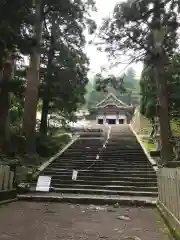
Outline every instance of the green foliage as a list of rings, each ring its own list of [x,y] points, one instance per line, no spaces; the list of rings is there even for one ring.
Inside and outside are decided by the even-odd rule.
[[[119,92],[124,93],[126,91],[123,84],[123,78],[117,78],[113,75],[111,75],[105,78],[100,74],[97,74],[95,80],[95,85],[96,83],[95,87],[98,92],[102,91],[106,93],[108,91],[108,87],[110,87],[110,86],[115,89]]]
[[[0,1],[0,34],[1,38],[0,43],[0,70],[3,62],[3,58],[7,58],[8,51],[10,51],[13,53],[17,52],[17,50],[22,46],[20,46],[25,35],[24,34],[24,27],[26,26],[26,22],[28,17],[31,12],[31,2],[32,1],[28,0],[25,2],[21,0],[16,0],[14,1],[9,0],[5,1]]]
[[[153,72],[154,71],[153,66],[145,66],[143,71],[142,74],[140,82],[140,93],[141,97],[140,106],[140,110],[141,114],[142,114],[149,119],[151,119],[155,117],[157,115],[156,112],[157,99],[156,94],[156,85]]]
[[[160,29],[161,26],[166,26],[167,30],[165,34],[166,35],[163,42],[163,46],[165,50],[168,57],[172,56],[173,51],[176,47],[176,31],[178,26],[177,22],[177,18],[178,14],[177,9],[179,6],[179,2],[170,0],[165,1],[163,0],[156,1],[152,0],[142,0],[136,1],[128,0],[122,3],[119,3],[115,6],[114,11],[112,16],[105,20],[100,32],[100,36],[102,40],[106,43],[104,49],[109,53],[110,57],[116,58],[117,62],[121,61],[121,56],[126,55],[129,59],[129,63],[146,60],[148,62],[154,63],[157,58],[159,57],[152,46],[154,46],[154,36],[156,32],[155,29]]]
[[[86,102],[84,98],[86,87],[88,81],[87,76],[89,61],[84,51],[86,41],[84,33],[85,28],[91,35],[96,29],[96,23],[91,19],[90,12],[95,10],[95,5],[93,0],[77,0],[73,1],[69,0],[56,0],[52,1],[48,0],[44,0],[40,1],[40,14],[39,19],[35,17],[36,7],[32,0],[27,0],[26,3],[22,0],[6,1],[0,1],[0,73],[6,61],[10,59],[15,59],[15,70],[11,81],[11,73],[8,74],[9,79],[4,79],[0,77],[0,97],[1,95],[1,88],[7,87],[7,99],[10,92],[11,94],[11,105],[7,104],[6,110],[10,110],[10,124],[12,127],[12,138],[21,137],[24,107],[25,91],[27,84],[26,80],[27,74],[27,69],[23,65],[21,55],[32,56],[32,51],[35,56],[39,56],[39,51],[37,37],[37,30],[34,34],[34,28],[43,23],[41,47],[41,61],[43,66],[40,70],[40,87],[37,89],[38,84],[35,83],[34,76],[37,75],[37,71],[33,73],[31,85],[35,92],[39,90],[38,112],[40,110],[44,111],[44,103],[46,103],[46,117],[50,115],[61,118],[60,122],[66,126],[67,121],[75,120],[75,111]],[[43,141],[46,141],[53,148],[57,150],[58,144],[52,136],[48,136],[48,139],[42,139],[37,141],[37,148],[40,153],[42,148],[47,149],[49,146],[43,146]],[[31,95],[29,98],[33,102],[36,97]],[[7,63],[14,68],[13,62]],[[55,152],[50,148],[47,152]],[[27,112],[33,110],[29,108]]]
[[[109,77],[104,79],[101,75],[97,75],[93,81],[94,85],[91,84],[89,90],[88,96],[87,103],[90,108],[94,106],[99,102],[105,98],[107,94],[107,92],[111,92],[127,104],[131,103],[136,106],[139,102],[139,82],[136,78],[134,69],[130,68],[129,68],[126,74],[116,78],[117,77],[111,76]]]
[[[145,66],[142,74],[140,82],[141,92],[140,91],[141,97],[140,106],[141,106],[140,110],[143,115],[150,119],[151,119],[157,116],[157,112],[156,105],[157,105],[156,86],[154,74],[154,69],[152,65],[150,66]],[[180,54],[176,53],[172,58],[166,72],[166,76],[168,80],[168,91],[169,111],[171,119],[178,120],[180,117],[180,97],[178,93],[180,90]]]
[[[67,135],[54,136],[54,137],[50,135],[48,136],[43,135],[39,135],[37,138],[37,152],[40,156],[45,157],[49,157],[54,155],[61,149],[70,141],[70,137]]]
[[[13,124],[19,124],[19,127],[21,123],[22,125],[23,111],[23,107],[24,103],[23,99],[18,98],[18,97],[13,94],[12,93],[11,102],[10,117],[12,125]]]
[[[96,27],[94,22],[88,15],[89,7],[94,7],[93,1],[89,2],[79,1],[75,1],[72,3],[67,3],[72,5],[72,9],[66,8],[66,3],[64,6],[67,11],[76,11],[71,15],[65,15],[63,9],[59,7],[58,12],[50,11],[46,17],[49,27],[45,26],[43,30],[44,42],[43,62],[45,66],[43,70],[43,79],[41,87],[42,107],[42,116],[40,128],[41,133],[47,133],[47,114],[55,113],[65,119],[70,121],[74,120],[76,110],[85,104],[85,100],[86,86],[88,82],[87,74],[89,62],[87,57],[83,50],[85,43],[84,28],[89,28],[90,33],[93,33]],[[63,15],[63,21],[61,20]]]
[[[97,111],[97,109],[95,108],[89,108],[89,114],[91,115],[96,113]]]

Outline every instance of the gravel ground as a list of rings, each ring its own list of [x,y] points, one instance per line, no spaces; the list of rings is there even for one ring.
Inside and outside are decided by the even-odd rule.
[[[171,239],[168,231],[155,209],[129,207],[131,208],[122,207],[116,208],[105,206],[100,207],[91,205],[83,206],[85,205],[78,205],[55,203],[16,202],[0,207],[0,240],[55,240],[59,239],[64,240],[100,240],[124,240],[122,239],[131,240],[169,240]]]

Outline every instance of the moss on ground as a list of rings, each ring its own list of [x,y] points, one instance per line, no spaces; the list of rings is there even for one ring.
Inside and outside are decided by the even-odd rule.
[[[174,136],[180,136],[180,121],[171,121],[171,127],[173,135]]]
[[[151,143],[143,141],[143,144],[145,148],[149,151],[155,151],[156,149],[155,144],[153,143]]]
[[[165,234],[169,237],[169,240],[173,240],[172,234],[171,233],[168,227],[165,223],[158,210],[156,209],[155,208],[156,222],[157,226],[160,231]]]

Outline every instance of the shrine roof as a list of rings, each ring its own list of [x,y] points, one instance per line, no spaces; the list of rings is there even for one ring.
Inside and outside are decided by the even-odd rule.
[[[128,105],[120,100],[112,93],[111,93],[107,95],[108,96],[96,105],[96,108],[103,108],[109,105],[114,105],[119,108],[129,108],[133,106]]]

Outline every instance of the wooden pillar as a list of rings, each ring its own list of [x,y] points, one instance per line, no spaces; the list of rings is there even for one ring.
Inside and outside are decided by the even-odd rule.
[[[106,124],[106,113],[104,111],[103,123]]]
[[[119,124],[119,112],[117,112],[116,115],[116,124]]]

